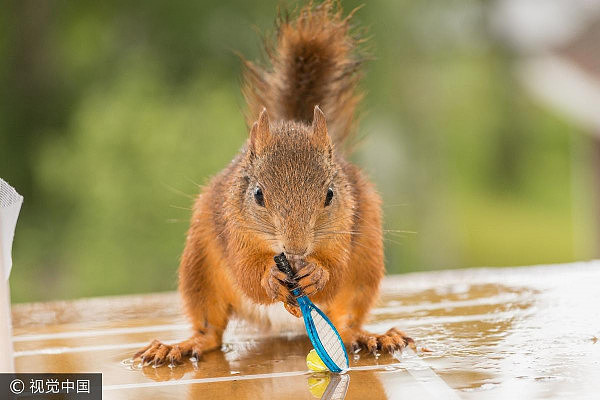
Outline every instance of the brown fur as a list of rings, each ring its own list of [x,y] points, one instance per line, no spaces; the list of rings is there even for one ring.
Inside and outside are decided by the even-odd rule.
[[[356,89],[361,76],[361,67],[365,60],[365,55],[359,45],[363,40],[351,34],[351,17],[354,11],[344,18],[339,2],[328,0],[314,7],[312,2],[300,9],[296,19],[290,20],[289,15],[281,16],[277,19],[274,45],[269,41],[265,44],[268,68],[262,67],[258,64],[244,60],[245,68],[243,91],[248,104],[247,121],[249,126],[255,121],[263,107],[267,108],[269,114],[274,120],[297,121],[312,124],[313,109],[316,105],[320,106],[326,115],[330,134],[335,144],[341,146],[355,128],[356,108],[363,96]]]
[[[377,348],[392,351],[413,342],[397,329],[382,335],[374,335],[364,331],[362,326],[378,295],[379,285],[384,273],[380,199],[373,186],[357,167],[345,160],[338,148],[350,131],[354,109],[360,98],[354,91],[357,82],[359,61],[351,57],[356,40],[349,37],[349,17],[342,18],[341,10],[330,0],[316,7],[310,4],[301,9],[295,21],[279,20],[276,48],[269,50],[273,70],[268,73],[249,63],[244,90],[248,99],[251,122],[255,119],[261,103],[267,106],[252,125],[247,143],[230,165],[212,180],[195,202],[191,224],[181,262],[179,286],[185,310],[194,327],[194,336],[176,345],[165,345],[155,340],[135,356],[159,364],[165,361],[178,362],[187,355],[200,355],[221,345],[221,338],[231,314],[243,314],[242,303],[248,299],[256,304],[269,304],[282,301],[289,312],[296,316],[300,315],[295,299],[290,294],[285,275],[274,266],[273,256],[284,250],[295,269],[298,284],[311,299],[323,307],[339,330],[345,342],[373,351]],[[254,191],[262,189],[265,205],[260,205]],[[329,187],[334,194],[329,206],[325,202]],[[319,109],[318,104],[324,104],[325,114]]]

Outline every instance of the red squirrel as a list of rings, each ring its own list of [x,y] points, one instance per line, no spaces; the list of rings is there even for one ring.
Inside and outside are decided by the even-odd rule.
[[[231,317],[249,318],[260,306],[282,302],[289,313],[296,317],[301,315],[297,302],[290,292],[288,277],[275,266],[273,256],[284,251],[295,270],[295,282],[309,298],[323,309],[337,328],[346,345],[371,351],[391,352],[414,344],[413,340],[395,327],[383,334],[368,333],[362,327],[378,296],[379,287],[385,271],[384,264],[380,198],[373,185],[359,168],[347,161],[344,143],[355,128],[355,110],[362,96],[357,89],[364,57],[360,56],[359,45],[363,40],[352,35],[350,25],[351,14],[344,17],[338,2],[327,0],[317,6],[310,3],[299,10],[294,18],[279,18],[276,22],[277,31],[273,45],[266,44],[269,68],[244,60],[245,67],[243,91],[248,105],[247,120],[250,130],[248,139],[233,161],[209,182],[196,199],[179,271],[179,288],[185,311],[193,326],[193,335],[185,341],[170,345],[155,340],[135,355],[146,363],[180,363],[184,357],[199,357],[204,353],[221,347],[223,333]]]

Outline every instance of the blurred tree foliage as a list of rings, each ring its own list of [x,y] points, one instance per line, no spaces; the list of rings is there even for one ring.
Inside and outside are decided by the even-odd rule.
[[[24,301],[175,289],[178,259],[184,240],[192,199],[202,185],[233,157],[247,135],[242,116],[244,105],[240,90],[240,63],[232,49],[253,58],[260,56],[260,32],[271,29],[278,2],[216,1],[119,1],[85,2],[15,0],[6,5],[0,17],[0,83],[4,91],[0,101],[0,175],[26,196],[14,249],[15,266],[12,278],[13,300]],[[385,201],[387,269],[391,272],[460,266],[507,265],[568,261],[592,255],[593,248],[577,245],[573,238],[591,228],[574,220],[573,177],[586,157],[573,158],[573,149],[585,147],[585,139],[571,126],[534,103],[515,80],[512,68],[514,57],[486,28],[490,2],[373,0],[357,13],[356,22],[369,27],[374,59],[369,65],[363,87],[368,91],[361,133],[366,139],[354,157],[376,181]],[[346,11],[360,2],[346,1]]]

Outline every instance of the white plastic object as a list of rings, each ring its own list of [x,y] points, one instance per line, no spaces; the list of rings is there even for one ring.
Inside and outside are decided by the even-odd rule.
[[[0,177],[0,372],[14,372],[14,366],[12,342],[12,329],[10,309],[10,302],[9,277],[12,266],[12,246],[15,228],[23,200],[23,197],[12,187]]]

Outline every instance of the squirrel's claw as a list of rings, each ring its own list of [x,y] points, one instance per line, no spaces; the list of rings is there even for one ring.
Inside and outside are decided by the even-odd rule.
[[[297,269],[296,277],[299,287],[301,288],[304,295],[309,296],[321,290],[329,280],[329,272],[324,268],[313,262],[309,262],[301,261],[299,266]]]
[[[290,303],[297,306],[297,303],[294,296],[292,295],[292,291],[297,288],[296,283],[291,281],[284,272],[282,272],[274,265],[265,275],[260,283],[270,298],[275,301],[281,301],[285,303]]]
[[[375,334],[365,331],[357,331],[354,336],[352,343],[353,350],[358,349],[363,349],[370,353],[376,354],[376,352],[381,351],[392,354],[391,353],[404,349],[405,347],[409,347],[415,350],[416,348],[414,340],[401,331],[396,328],[392,328],[383,334]]]
[[[291,314],[297,318],[298,318],[302,317],[302,313],[298,305],[294,305],[286,302],[284,305],[285,309]]]

